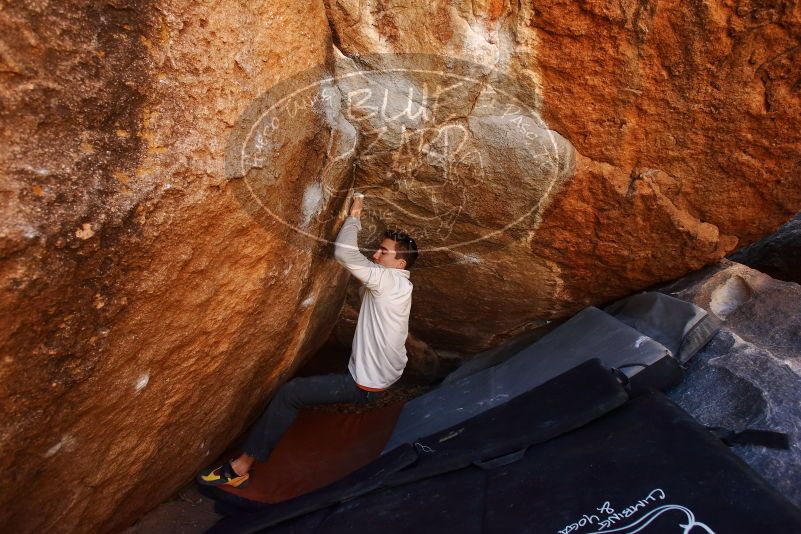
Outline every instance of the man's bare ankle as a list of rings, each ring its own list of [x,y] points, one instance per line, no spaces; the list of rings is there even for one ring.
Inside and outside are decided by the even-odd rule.
[[[242,459],[237,459],[230,463],[234,471],[238,476],[242,476],[249,472],[249,467]]]

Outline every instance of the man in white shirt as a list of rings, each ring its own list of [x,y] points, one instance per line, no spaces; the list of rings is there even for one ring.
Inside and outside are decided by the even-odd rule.
[[[347,373],[295,378],[280,388],[264,413],[249,434],[243,447],[243,454],[221,466],[204,470],[196,477],[199,483],[207,485],[226,485],[242,488],[249,484],[249,472],[256,459],[263,462],[295,419],[299,409],[311,405],[345,402],[366,404],[399,379],[407,362],[405,343],[407,336],[413,286],[409,279],[409,270],[417,259],[418,253],[415,241],[407,235],[399,232],[387,231],[371,262],[358,250],[357,234],[361,227],[360,219],[363,207],[363,197],[356,194],[349,215],[343,225],[335,242],[335,259],[363,284],[360,290],[362,301]]]

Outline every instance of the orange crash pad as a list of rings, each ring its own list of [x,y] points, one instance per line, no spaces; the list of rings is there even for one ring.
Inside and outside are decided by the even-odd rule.
[[[293,424],[277,445],[265,463],[255,463],[251,471],[251,483],[245,489],[238,489],[227,486],[219,486],[220,489],[238,497],[265,503],[274,503],[290,499],[328,485],[376,459],[388,441],[405,402],[401,401],[390,405],[362,413],[342,413],[306,410],[302,410]]]

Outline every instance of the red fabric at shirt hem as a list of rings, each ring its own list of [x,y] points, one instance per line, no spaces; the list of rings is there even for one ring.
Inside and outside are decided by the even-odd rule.
[[[384,391],[384,389],[380,388],[372,388],[358,384],[357,385],[358,387],[363,390],[370,392],[377,392]]]

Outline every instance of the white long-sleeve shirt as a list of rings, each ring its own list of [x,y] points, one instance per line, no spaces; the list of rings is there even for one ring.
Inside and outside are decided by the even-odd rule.
[[[348,368],[356,383],[364,389],[375,390],[385,389],[399,379],[407,363],[405,343],[407,337],[413,287],[407,270],[384,267],[369,260],[359,251],[357,236],[361,226],[359,219],[351,216],[346,219],[335,241],[335,259],[364,284],[364,291]]]

